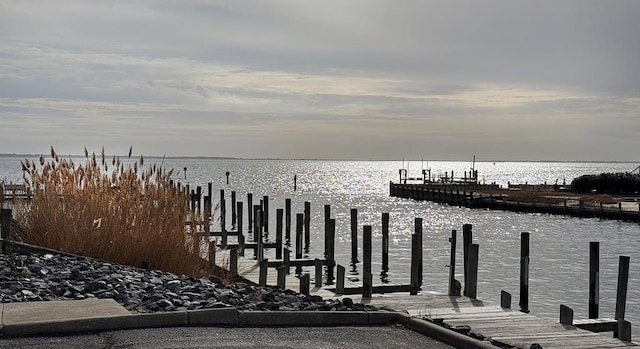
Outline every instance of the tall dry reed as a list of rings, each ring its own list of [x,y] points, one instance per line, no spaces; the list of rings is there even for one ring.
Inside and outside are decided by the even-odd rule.
[[[32,187],[33,197],[29,205],[21,214],[19,221],[23,226],[25,241],[38,245],[128,265],[162,270],[195,276],[208,275],[211,271],[206,262],[198,257],[198,252],[185,230],[185,221],[191,220],[187,194],[171,183],[172,170],[167,171],[154,164],[141,171],[144,160],[142,156],[137,161],[129,160],[127,165],[116,156],[107,159],[103,148],[98,157],[85,151],[86,163],[78,165],[69,159],[59,158],[52,146],[50,160],[41,155],[38,163],[27,160],[23,163],[27,183]]]

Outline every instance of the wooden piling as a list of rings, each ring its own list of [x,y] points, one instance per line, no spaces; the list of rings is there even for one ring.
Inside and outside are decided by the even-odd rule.
[[[599,242],[590,242],[589,272],[589,306],[588,315],[589,319],[595,319],[599,318],[599,249]]]
[[[363,291],[362,296],[367,298],[372,296],[372,234],[372,227],[369,225],[365,225],[363,228]]]
[[[327,285],[332,285],[334,282],[335,255],[335,227],[336,223],[335,219],[328,219],[328,241],[327,248],[328,246],[327,257]]]
[[[529,293],[529,232],[521,232],[521,252],[520,275],[520,311],[525,313],[529,313],[528,303]]]
[[[263,195],[263,204],[262,219],[262,223],[264,227],[264,232],[267,233],[269,232],[269,196],[265,195],[264,197]]]
[[[323,269],[322,260],[316,258],[314,259],[315,275],[315,287],[322,287],[322,277]]]
[[[619,256],[619,266],[618,277],[617,290],[615,312],[615,319],[620,321],[625,319],[625,313],[627,293],[629,266],[630,256]]]
[[[243,222],[243,202],[239,201],[236,203],[237,209],[237,229],[238,235],[243,235],[243,226],[242,228]]]
[[[310,218],[311,213],[310,206],[310,202],[306,201],[304,203],[304,235],[307,239],[306,240],[306,245],[308,249],[308,242],[310,235]]]
[[[238,251],[239,255],[244,257],[245,255],[245,237],[243,234],[239,234],[238,237]]]
[[[229,269],[233,276],[236,276],[238,273],[238,252],[237,248],[231,248],[229,252],[230,252],[230,256],[229,258],[230,262]]]
[[[501,308],[506,309],[511,309],[511,298],[512,300],[511,294],[503,290],[501,290]]]
[[[247,193],[247,206],[248,226],[248,233],[252,233],[253,221],[253,197],[252,193]]]
[[[276,259],[280,260],[281,258],[282,260],[283,234],[283,209],[277,209],[276,212]]]
[[[258,242],[258,232],[260,229],[260,219],[258,215],[258,213],[260,210],[260,205],[253,205],[253,238],[254,242]]]
[[[468,281],[467,297],[475,299],[477,298],[477,284],[479,252],[479,244],[472,244],[469,250]]]
[[[415,224],[415,233],[417,236],[417,241],[418,273],[418,287],[423,287],[423,222],[422,218],[415,218],[414,222]]]
[[[632,336],[631,323],[628,321],[624,320],[620,320],[618,323],[618,337],[621,341],[630,342],[631,342]]]
[[[291,250],[288,248],[284,248],[284,250],[283,263],[286,268],[287,275],[288,274],[290,274],[290,264]]]
[[[295,258],[297,259],[301,259],[302,257],[302,237],[304,226],[304,214],[297,214],[296,217],[296,231],[295,252]]]
[[[389,213],[382,213],[382,271],[387,272],[389,269],[389,239]]]
[[[340,265],[337,265],[336,289],[335,291],[336,295],[342,295],[344,294],[345,286],[345,273],[346,271],[344,267]]]
[[[259,286],[263,286],[262,287],[266,286],[267,282],[268,259],[264,259],[260,261],[259,262]]]
[[[262,218],[263,213],[262,212],[259,208],[256,212],[256,217],[255,217],[258,224],[256,224],[256,228],[258,233],[257,240],[257,254],[258,261],[262,261],[264,258],[264,245],[263,228],[259,223],[259,222]]]
[[[220,224],[222,235],[222,240],[221,242],[222,248],[226,249],[227,244],[228,242],[228,238],[226,228],[226,205],[225,194],[224,190],[220,190]]]
[[[232,213],[232,226],[236,226],[237,219],[236,204],[236,192],[235,190],[231,192],[231,197],[232,205],[231,203]]]
[[[277,287],[281,289],[285,289],[286,287],[286,277],[287,273],[286,272],[286,268],[283,266],[281,266],[277,268]]]
[[[310,275],[307,273],[300,276],[300,293],[308,296],[310,293]]]
[[[463,272],[464,290],[463,295],[468,296],[467,290],[468,280],[468,270],[469,250],[472,243],[472,224],[463,224],[463,264],[464,274]]]
[[[324,206],[324,254],[327,258],[329,249],[328,245],[329,241],[328,242],[328,237],[329,231],[328,233],[329,228],[330,212],[330,205],[326,204]]]
[[[419,257],[418,252],[418,238],[415,233],[411,235],[411,255],[410,278],[410,284],[411,288],[410,295],[417,295],[419,289],[418,280],[419,271],[418,264]]]
[[[216,261],[215,260],[216,247],[217,243],[216,239],[213,239],[215,240],[209,242],[209,252],[208,256],[209,258],[209,262],[210,266],[215,266]]]
[[[358,263],[358,256],[357,245],[358,247],[357,238],[357,229],[358,225],[357,213],[357,209],[352,208],[350,212],[351,232],[351,259],[353,263]]]
[[[197,186],[196,190],[197,206],[197,210],[198,212],[202,212],[201,200],[202,194],[202,188],[201,186]]]
[[[289,244],[291,240],[291,199],[287,198],[286,200],[285,198],[285,235],[286,243]]]
[[[449,241],[451,244],[450,260],[449,267],[449,279],[448,296],[458,296],[460,291],[456,289],[455,271],[456,257],[456,247],[457,231],[452,229],[452,233]]]
[[[573,325],[573,318],[574,314],[573,310],[569,307],[562,304],[560,306],[560,324],[565,325]]]

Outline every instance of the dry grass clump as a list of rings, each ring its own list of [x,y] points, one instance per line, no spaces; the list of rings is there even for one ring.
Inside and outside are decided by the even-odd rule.
[[[108,162],[103,148],[97,160],[94,152],[90,157],[85,148],[86,164],[76,165],[69,159],[60,159],[52,147],[50,160],[46,161],[44,156],[40,157],[39,165],[27,159],[24,164],[26,180],[33,190],[33,198],[18,220],[23,226],[25,242],[59,250],[102,259],[117,263],[196,276],[208,275],[211,270],[206,262],[198,257],[199,249],[194,247],[193,240],[185,231],[185,222],[190,218],[188,195],[170,182],[172,172],[155,165],[139,171],[143,164],[143,157],[126,165],[116,155]]]

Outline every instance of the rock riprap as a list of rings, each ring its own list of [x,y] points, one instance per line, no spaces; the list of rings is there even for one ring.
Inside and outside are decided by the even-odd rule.
[[[240,281],[226,286],[217,278],[213,277],[200,279],[156,270],[149,270],[110,263],[85,257],[50,254],[17,254],[0,255],[0,301],[4,303],[15,302],[61,300],[78,300],[88,298],[112,298],[131,311],[143,313],[163,311],[188,310],[233,306],[241,310],[377,310],[374,306],[354,302],[347,298],[342,300],[324,299],[319,296],[307,296],[288,290],[271,287],[260,287]]]

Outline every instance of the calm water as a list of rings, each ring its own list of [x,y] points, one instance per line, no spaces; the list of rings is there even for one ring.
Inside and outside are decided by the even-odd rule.
[[[348,267],[350,260],[350,208],[358,208],[360,225],[372,225],[374,237],[373,269],[376,276],[381,268],[381,213],[390,213],[390,259],[389,282],[409,283],[410,243],[415,217],[423,218],[424,244],[424,290],[431,292],[446,292],[448,279],[449,239],[452,229],[457,229],[460,242],[463,223],[473,223],[474,242],[480,244],[478,298],[498,304],[500,290],[504,289],[513,295],[513,306],[517,307],[519,296],[519,253],[521,232],[531,232],[530,307],[533,314],[557,319],[561,303],[574,308],[576,318],[586,317],[588,304],[588,275],[589,241],[600,241],[601,273],[600,298],[600,315],[613,318],[619,255],[627,255],[631,257],[626,319],[636,324],[640,323],[640,224],[624,222],[461,208],[389,197],[389,180],[397,181],[402,162],[269,160],[227,160],[169,159],[164,161],[164,168],[177,168],[176,180],[195,186],[212,182],[216,201],[220,189],[237,191],[239,200],[246,202],[246,193],[254,193],[254,202],[265,194],[270,196],[271,217],[275,217],[275,209],[284,207],[285,198],[292,198],[292,214],[303,212],[304,201],[311,201],[311,258],[322,254],[324,204],[331,204],[332,215],[336,220],[336,261]],[[477,162],[475,166],[481,181],[494,182],[504,186],[510,181],[516,183],[570,183],[574,177],[584,174],[633,170],[638,164],[618,163]],[[470,162],[431,162],[413,161],[405,164],[411,177],[419,177],[422,168],[431,168],[434,175],[453,170],[457,177],[472,166]],[[18,158],[0,158],[0,179],[19,181],[22,175]],[[298,191],[293,191],[293,175],[297,175]],[[457,253],[457,266],[462,264],[460,247]],[[230,184],[226,185],[225,174],[230,171]],[[358,277],[359,264],[350,276]],[[374,284],[381,284],[382,280],[374,277]],[[458,272],[457,278],[462,280],[462,273]],[[147,164],[156,160],[146,159]],[[187,167],[185,179],[183,167]]]

